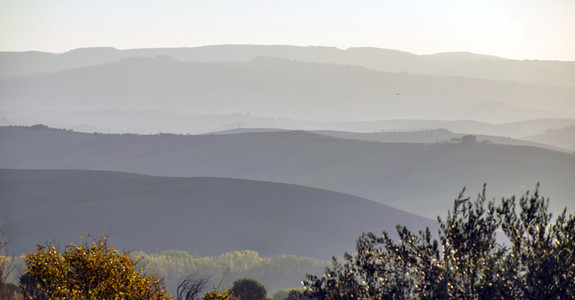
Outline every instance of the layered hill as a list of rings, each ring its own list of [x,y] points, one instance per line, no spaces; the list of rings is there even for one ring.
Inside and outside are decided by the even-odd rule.
[[[508,137],[481,135],[472,135],[459,133],[455,133],[443,128],[437,129],[404,129],[384,130],[368,133],[327,130],[312,130],[307,132],[315,133],[327,136],[348,139],[387,143],[408,143],[431,144],[442,144],[458,142],[463,136],[473,136],[476,143],[493,143],[503,145],[507,145],[537,147],[571,153],[572,150],[543,143],[534,142],[520,139],[513,139]],[[210,133],[211,134],[232,134],[273,132],[290,131],[285,129],[263,128],[239,128]]]
[[[375,70],[389,72],[402,72],[414,74],[448,76],[454,76],[550,85],[575,86],[575,62],[547,61],[522,61],[506,59],[492,56],[458,52],[429,55],[416,55],[411,53],[387,49],[362,47],[343,50],[331,47],[264,46],[260,45],[218,45],[192,48],[159,48],[120,50],[112,48],[89,48],[77,49],[60,54],[37,52],[0,52],[0,77],[28,76],[108,63],[132,57],[151,57],[162,55],[185,61],[210,62],[246,62],[254,58],[264,56],[311,62],[361,66]]]
[[[188,136],[182,135],[111,135],[79,133],[36,126],[32,127],[0,127],[0,167],[23,169],[81,169],[122,171],[161,176],[191,176],[228,177],[296,184],[336,191],[362,197],[431,218],[445,214],[452,204],[452,200],[465,185],[473,194],[479,193],[482,183],[488,182],[488,197],[501,197],[521,194],[527,189],[533,189],[538,181],[542,186],[541,194],[551,197],[551,208],[557,213],[565,207],[574,209],[572,180],[575,176],[575,155],[533,147],[492,144],[437,144],[385,143],[338,138],[301,131],[270,132],[237,134]]]
[[[537,135],[530,136],[525,138],[526,140],[538,142],[565,148],[571,150],[575,150],[575,125],[571,125],[560,129],[549,129],[544,133]]]
[[[451,143],[469,134],[455,133],[445,129],[432,129],[426,130],[385,131],[372,133],[360,133],[322,130],[313,132],[335,137],[342,138],[389,143],[424,143],[428,144],[439,143]],[[571,152],[570,150],[546,144],[498,136],[477,135],[473,135],[476,141],[480,143],[493,143],[503,145],[538,147],[545,148],[558,151]]]
[[[0,81],[0,96],[4,109],[21,110],[41,109],[50,110],[164,110],[198,114],[230,114],[238,112],[250,112],[258,115],[318,120],[366,120],[400,118],[423,119],[464,119],[492,121],[496,122],[534,118],[573,118],[575,114],[575,87],[549,86],[453,77],[429,76],[379,72],[360,67],[329,64],[308,63],[272,58],[257,58],[245,63],[206,63],[184,62],[167,57],[133,58],[102,65],[69,70],[36,77]]]
[[[284,253],[326,259],[353,249],[355,239],[364,231],[394,231],[396,224],[405,224],[419,230],[436,222],[371,201],[350,195],[295,185],[225,178],[190,178],[156,177],[126,173],[78,170],[11,170],[1,169],[0,174],[0,225],[10,238],[10,249],[12,254],[35,250],[35,246],[53,239],[62,245],[74,241],[80,236],[109,234],[113,245],[123,249],[156,253],[169,249],[186,251],[203,255],[215,255],[234,250],[253,249],[265,257]]]
[[[178,112],[133,110],[124,110],[112,111],[108,110],[74,111],[35,110],[25,111],[8,111],[0,108],[0,126],[14,125],[27,126],[42,124],[57,128],[66,128],[84,132],[117,133],[129,133],[144,134],[166,132],[181,134],[192,134],[213,133],[230,130],[241,131],[257,128],[269,129],[314,130],[328,130],[366,133],[371,132],[409,131],[427,129],[445,129],[458,133],[496,136],[516,138],[521,138],[545,133],[548,129],[559,129],[575,124],[575,119],[536,119],[518,122],[506,123],[493,123],[465,120],[429,120],[403,119],[360,121],[355,122],[345,121],[315,121],[296,119],[255,116],[245,112],[225,115],[203,115]]]

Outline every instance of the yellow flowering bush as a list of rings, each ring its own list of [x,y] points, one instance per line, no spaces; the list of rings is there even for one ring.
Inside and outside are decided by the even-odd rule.
[[[234,298],[229,292],[225,290],[221,292],[218,291],[214,289],[215,290],[205,293],[202,299],[203,300],[234,300]]]
[[[174,299],[165,290],[163,279],[152,273],[147,275],[143,269],[137,267],[138,263],[126,252],[117,250],[109,246],[105,235],[104,238],[80,245],[69,244],[62,253],[54,245],[39,246],[37,251],[29,254],[25,258],[26,272],[21,281],[22,290],[24,299]]]

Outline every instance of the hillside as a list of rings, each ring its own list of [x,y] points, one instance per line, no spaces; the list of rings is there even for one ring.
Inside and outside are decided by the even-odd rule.
[[[54,239],[63,245],[81,236],[109,234],[114,245],[124,249],[156,253],[166,250],[182,250],[203,255],[216,255],[235,250],[252,249],[264,256],[273,256],[284,253],[326,259],[352,249],[355,239],[364,231],[394,230],[396,224],[406,224],[418,229],[435,223],[429,220],[375,202],[345,194],[295,185],[225,178],[190,178],[156,177],[126,173],[79,170],[10,170],[2,169],[0,175],[0,225],[10,238],[10,253],[15,254],[33,250],[36,244]]]
[[[575,151],[575,125],[571,125],[560,129],[549,129],[544,133],[523,138],[526,140],[552,145]]]
[[[551,208],[556,213],[567,207],[574,210],[572,180],[575,176],[575,155],[533,147],[490,144],[454,145],[383,143],[336,138],[300,131],[188,136],[170,135],[114,135],[88,134],[46,128],[2,127],[0,131],[0,167],[23,169],[82,169],[122,171],[161,176],[229,177],[297,184],[345,193],[365,198],[431,218],[444,214],[452,204],[452,200],[463,186],[468,186],[471,195],[476,194],[484,182],[488,182],[488,197],[501,197],[521,194],[525,189],[532,189],[538,181],[542,186],[541,193],[551,198]]]
[[[116,133],[129,133],[144,134],[166,132],[181,134],[194,134],[211,133],[229,130],[241,130],[253,128],[304,130],[329,130],[353,132],[373,132],[401,130],[437,129],[441,128],[460,133],[520,138],[544,133],[547,129],[559,129],[575,124],[575,119],[536,119],[519,122],[498,124],[465,120],[453,120],[455,121],[402,119],[361,121],[356,122],[344,121],[313,121],[297,119],[275,118],[256,116],[244,113],[237,113],[226,115],[202,115],[177,112],[132,110],[55,111],[51,110],[9,111],[0,109],[0,126],[16,125],[27,126],[38,124],[44,124],[56,128],[65,128],[85,132]]]
[[[333,137],[348,139],[386,143],[408,143],[431,144],[439,144],[453,142],[453,140],[459,139],[469,134],[455,133],[445,129],[441,128],[439,129],[403,129],[385,130],[367,133],[327,130],[312,130],[307,132]],[[503,145],[507,145],[536,147],[571,153],[572,151],[567,149],[549,145],[548,144],[519,139],[513,139],[508,137],[481,135],[474,135],[477,143],[491,143]],[[210,133],[211,134],[232,134],[255,133],[289,131],[285,129],[261,128],[239,128]]]
[[[387,143],[421,143],[428,144],[443,143],[463,137],[468,134],[454,133],[445,129],[415,130],[408,130],[395,130],[370,133],[361,133],[334,131],[327,130],[311,131],[312,132],[334,137]],[[563,148],[552,146],[546,144],[497,136],[475,135],[477,143],[493,143],[503,145],[509,145],[522,146],[537,147],[566,152],[572,152]]]
[[[575,86],[575,62],[547,61],[524,61],[505,59],[493,56],[459,52],[419,55],[395,50],[363,47],[351,48],[344,50],[332,47],[265,46],[261,45],[217,45],[191,48],[157,48],[122,50],[102,47],[77,49],[61,54],[34,52],[0,52],[0,77],[28,76],[108,63],[132,57],[154,57],[159,55],[168,56],[185,61],[208,62],[246,62],[254,58],[264,56],[311,62],[361,66],[370,69],[387,72],[402,72],[414,74],[448,76],[455,76],[548,85]]]
[[[575,114],[575,87],[565,87],[524,84],[457,77],[427,76],[373,71],[362,67],[300,62],[273,58],[257,58],[245,63],[202,63],[178,61],[168,57],[132,58],[103,65],[75,69],[29,78],[0,80],[0,96],[5,110],[162,110],[198,114],[231,114],[239,112],[250,112],[256,115],[316,120],[366,120],[399,118],[404,119],[452,119],[455,115],[459,119],[481,120],[493,122],[517,121],[533,118],[573,118]],[[563,107],[562,111],[552,111],[548,107]]]

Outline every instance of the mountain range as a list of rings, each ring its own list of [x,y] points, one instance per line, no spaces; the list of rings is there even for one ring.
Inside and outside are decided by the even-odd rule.
[[[367,47],[350,48],[345,50],[332,47],[267,46],[259,45],[215,45],[192,48],[156,48],[121,50],[113,48],[82,48],[59,54],[34,51],[24,52],[0,52],[0,77],[27,76],[55,72],[64,70],[109,63],[132,57],[144,57],[167,56],[184,61],[207,62],[246,62],[258,57],[273,57],[299,61],[360,66],[370,69],[387,72],[401,72],[426,75],[453,76],[549,85],[575,86],[575,62],[549,61],[520,61],[485,55],[464,52],[442,53],[431,55],[419,55],[395,50]]]
[[[483,120],[496,122],[538,118],[575,118],[575,87],[549,86],[457,77],[448,77],[379,72],[355,66],[309,63],[273,58],[257,58],[245,63],[210,63],[182,62],[169,57],[131,58],[107,64],[63,71],[41,76],[0,81],[0,95],[5,110],[138,110],[167,110],[198,114],[230,114],[240,112],[250,112],[258,115],[318,120],[365,120],[399,118],[426,119],[449,119],[456,115],[458,119]]]

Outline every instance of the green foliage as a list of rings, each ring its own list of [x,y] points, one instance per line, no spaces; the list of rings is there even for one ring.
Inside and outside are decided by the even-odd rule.
[[[281,289],[279,290],[278,290],[272,294],[272,300],[285,300],[288,296],[291,289]]]
[[[250,278],[243,278],[233,282],[231,290],[233,296],[242,300],[265,300],[267,296],[267,292],[266,288],[262,284],[255,280]]]
[[[79,246],[72,244],[66,246],[64,252],[58,251],[57,247],[51,245],[39,246],[37,251],[26,256],[26,272],[22,278],[21,283],[24,299],[173,299],[164,289],[163,280],[154,274],[146,275],[141,269],[137,270],[137,262],[127,253],[108,246],[107,239],[105,238],[89,243],[84,243]]]
[[[6,282],[8,276],[9,270],[8,271],[9,258],[6,253],[5,248],[6,250],[6,243],[4,237],[4,233],[0,227],[0,290]]]
[[[12,271],[14,270],[15,264],[14,258],[7,255],[6,247],[7,243],[4,237],[4,232],[0,227],[0,299],[4,299],[6,300],[13,299],[17,299],[18,295],[18,289],[16,285],[9,282],[11,275]]]
[[[289,298],[290,292],[294,291],[297,292],[301,292],[305,291],[301,288],[296,288],[298,289],[281,289],[274,292],[272,296],[272,300],[284,300]]]
[[[397,226],[398,237],[395,241],[385,231],[380,237],[372,233],[363,234],[358,240],[356,246],[357,253],[351,255],[346,253],[342,261],[335,259],[322,277],[308,275],[304,292],[294,296],[323,299],[519,299],[575,299],[575,217],[564,212],[551,225],[552,215],[547,212],[549,200],[538,196],[538,186],[533,194],[527,193],[520,198],[518,210],[516,198],[504,199],[496,206],[495,201],[486,202],[485,187],[474,203],[460,194],[444,222],[439,218],[439,239],[433,238],[429,229],[413,233],[403,226]],[[501,244],[496,241],[496,230],[502,230],[509,242]]]
[[[140,265],[146,270],[152,270],[164,279],[168,290],[176,291],[179,284],[192,274],[198,278],[208,278],[205,288],[210,288],[218,285],[221,278],[223,286],[230,286],[233,281],[242,278],[254,278],[265,286],[269,292],[288,287],[296,287],[300,285],[302,274],[310,273],[319,274],[325,269],[326,263],[317,259],[301,257],[290,255],[281,255],[271,258],[261,258],[257,252],[248,250],[231,252],[212,257],[204,257],[197,255],[191,255],[187,252],[183,251],[168,250],[158,254],[148,254],[141,252],[132,252],[131,256],[139,258]],[[25,267],[23,261],[24,257],[8,257],[14,263],[12,267],[22,271]],[[18,283],[17,272],[12,272],[12,278],[8,281]]]
[[[167,286],[175,290],[177,286],[187,275],[194,274],[211,279],[206,286],[210,287],[217,286],[221,278],[225,278],[221,281],[224,286],[230,286],[233,281],[243,278],[252,278],[263,284],[268,290],[273,291],[283,288],[300,286],[302,274],[311,273],[318,274],[325,269],[326,263],[316,259],[286,255],[280,255],[270,258],[261,258],[257,252],[249,250],[231,252],[212,257],[204,257],[197,255],[191,255],[184,251],[175,251],[171,250],[156,254],[134,253],[142,259],[141,264],[152,269],[165,279]]]
[[[303,292],[297,289],[295,289],[290,291],[287,298],[284,299],[287,300],[305,300],[314,299],[316,298],[311,298],[305,295],[304,294]]]

